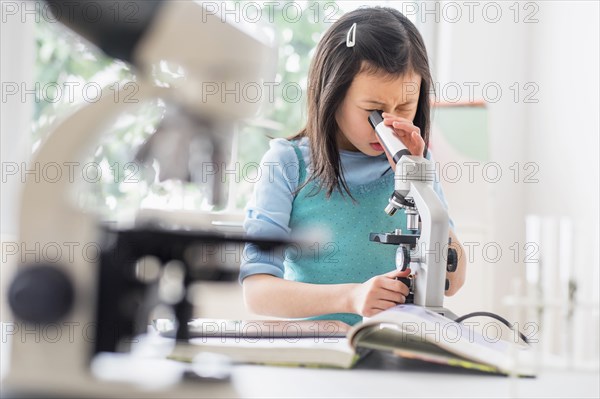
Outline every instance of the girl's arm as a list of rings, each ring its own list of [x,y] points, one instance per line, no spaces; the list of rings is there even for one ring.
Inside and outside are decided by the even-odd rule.
[[[254,313],[268,316],[288,318],[300,318],[332,313],[353,313],[368,317],[405,301],[405,297],[408,293],[408,287],[395,278],[409,275],[410,271],[394,270],[386,274],[375,276],[364,283],[332,284],[312,284],[286,280],[282,278],[267,274],[256,274],[248,276],[243,280],[244,301],[247,309]]]
[[[245,278],[243,282],[244,301],[247,309],[254,313],[267,316],[290,318],[299,318],[331,313],[352,313],[349,297],[351,292],[357,284],[310,284],[287,280],[268,274],[255,274]]]
[[[268,274],[255,274],[245,277],[243,281],[243,289],[244,301],[247,309],[254,313],[267,316],[287,318],[300,318],[332,313],[354,313],[368,317],[405,301],[405,297],[408,293],[408,288],[395,278],[407,275],[410,271],[395,270],[383,275],[376,276],[361,284],[354,283],[342,284],[311,284],[287,280]],[[466,258],[464,250],[454,232],[450,229],[451,245],[457,252],[458,262],[456,271],[446,275],[450,282],[450,286],[444,295],[453,296],[464,284],[466,272]]]

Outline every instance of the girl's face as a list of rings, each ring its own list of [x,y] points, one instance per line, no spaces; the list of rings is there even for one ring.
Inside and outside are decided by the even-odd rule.
[[[408,120],[412,123],[416,114],[419,97],[421,77],[413,72],[391,79],[387,76],[369,74],[362,72],[355,76],[343,101],[336,112],[336,119],[339,129],[337,140],[338,148],[342,150],[359,151],[367,155],[376,156],[381,155],[384,151],[377,138],[374,130],[368,122],[368,116],[374,110],[380,110]]]

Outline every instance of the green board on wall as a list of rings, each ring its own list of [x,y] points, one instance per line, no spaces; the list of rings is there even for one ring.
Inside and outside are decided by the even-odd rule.
[[[433,124],[436,128],[436,134],[441,134],[446,142],[463,155],[468,158],[481,161],[489,161],[489,141],[487,107],[477,106],[447,106],[434,108],[433,113]]]

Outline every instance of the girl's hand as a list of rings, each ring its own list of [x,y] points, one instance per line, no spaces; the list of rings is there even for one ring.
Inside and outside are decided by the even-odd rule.
[[[384,112],[382,115],[384,119],[384,125],[391,127],[394,131],[395,135],[400,139],[412,155],[423,156],[425,145],[424,141],[420,134],[420,128],[414,125],[410,120]],[[395,169],[395,162],[391,159],[390,154],[386,154],[393,168]]]
[[[396,280],[396,277],[407,277],[410,273],[410,269],[403,271],[397,269],[385,274],[373,277],[364,283],[357,285],[350,293],[351,296],[350,301],[353,312],[366,317],[370,317],[382,311],[403,303],[404,303],[409,292],[408,287],[400,281]]]

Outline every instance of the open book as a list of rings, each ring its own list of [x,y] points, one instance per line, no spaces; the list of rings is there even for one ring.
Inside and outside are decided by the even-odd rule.
[[[181,361],[192,361],[195,356],[203,352],[216,352],[229,356],[234,362],[298,366],[351,368],[367,353],[372,350],[387,351],[401,357],[494,373],[534,376],[530,361],[531,352],[525,347],[513,342],[499,340],[495,337],[487,337],[462,324],[457,323],[425,308],[413,305],[398,305],[372,317],[352,327],[339,321],[319,320],[255,320],[241,321],[198,319],[190,322],[191,339],[189,343],[175,345],[170,357]],[[168,322],[157,320],[154,324],[162,336],[173,336],[174,328]]]

